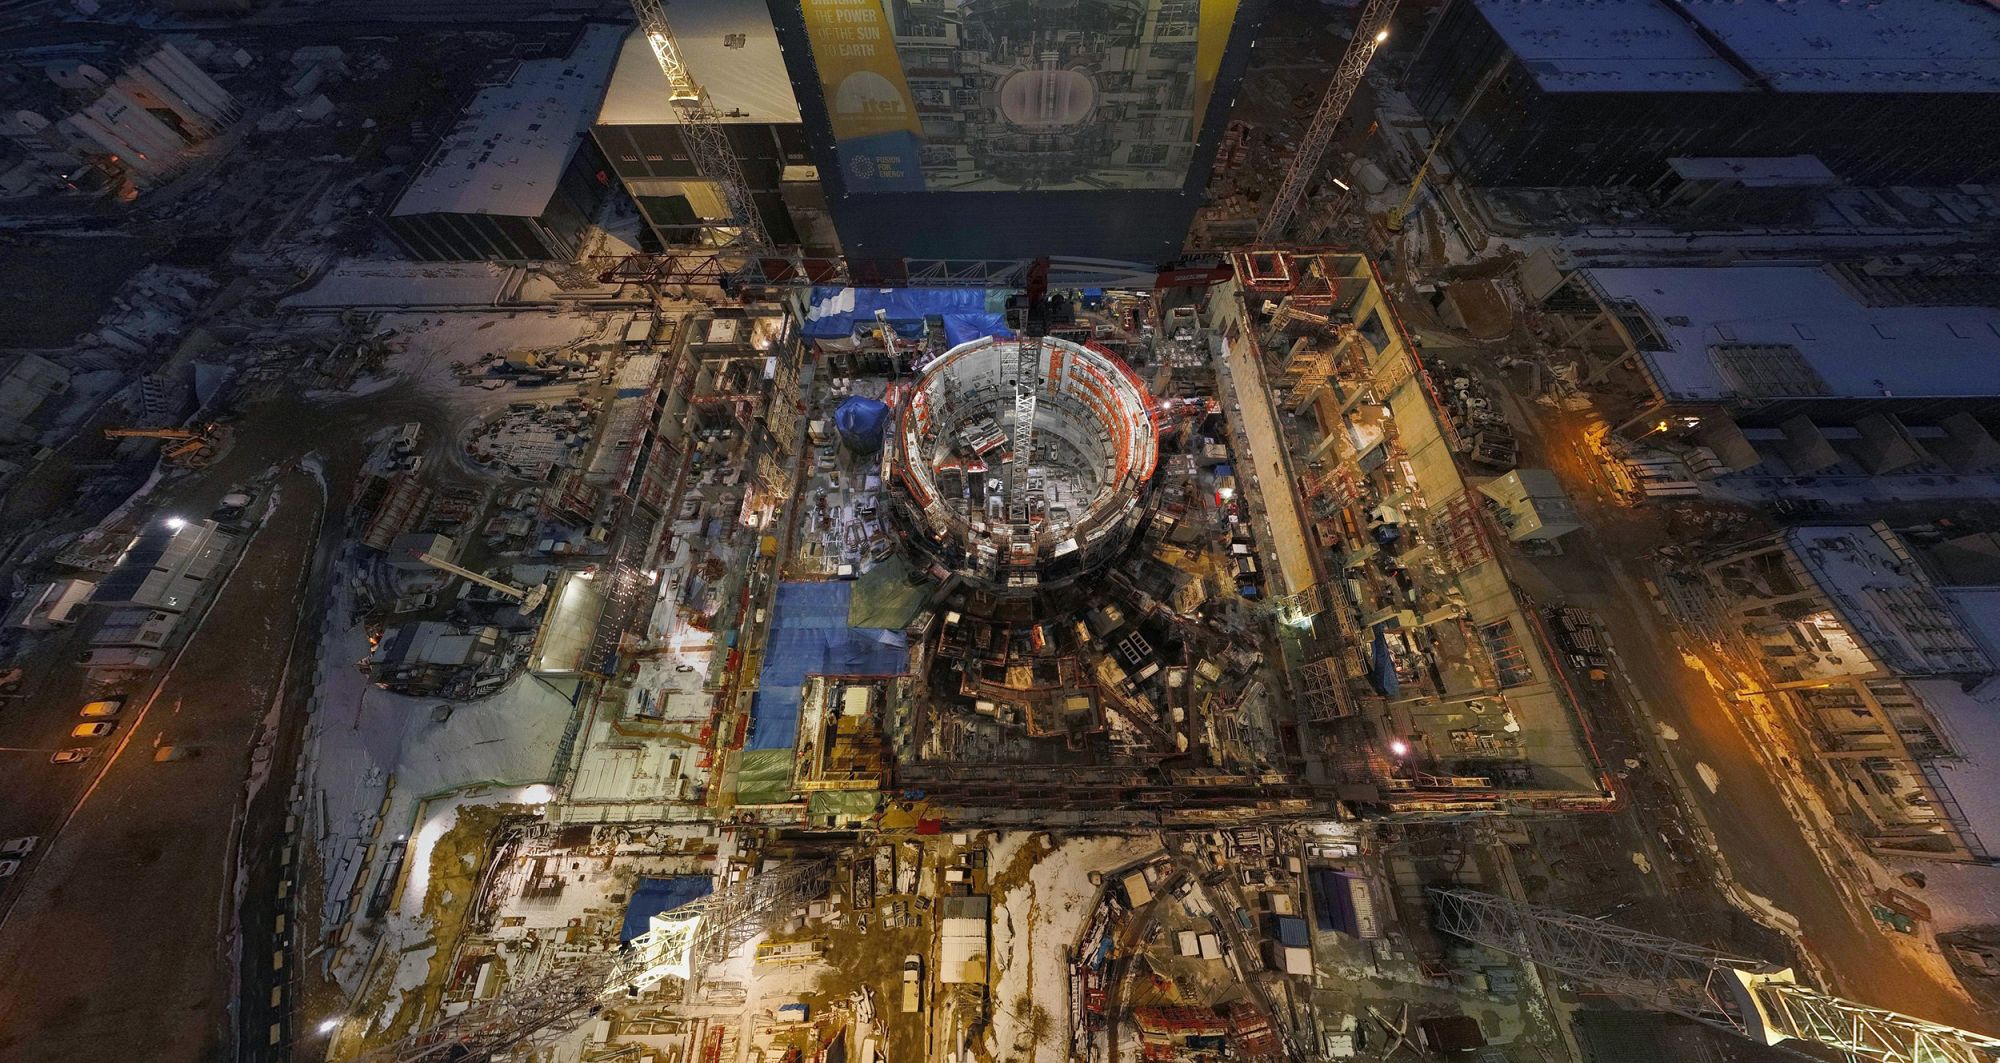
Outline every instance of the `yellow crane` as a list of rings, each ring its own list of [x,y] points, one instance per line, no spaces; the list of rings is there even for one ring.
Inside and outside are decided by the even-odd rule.
[[[530,613],[545,600],[547,592],[546,584],[539,584],[532,588],[523,588],[491,578],[426,552],[411,550],[411,556],[428,566],[465,579],[513,599],[518,603],[517,608],[522,614]]]
[[[1433,138],[1402,202],[1385,217],[1385,227],[1392,232],[1401,232],[1442,147],[1451,140],[1485,93],[1505,70],[1507,61],[1503,59],[1487,71],[1475,86],[1458,112]]]
[[[104,436],[109,439],[142,438],[163,440],[162,457],[170,464],[186,468],[201,468],[211,463],[221,450],[227,431],[224,426],[212,422],[198,426],[157,428],[135,427],[111,427],[103,429]]]

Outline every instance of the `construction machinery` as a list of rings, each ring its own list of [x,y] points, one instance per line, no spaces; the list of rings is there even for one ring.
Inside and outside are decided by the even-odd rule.
[[[1439,930],[1596,985],[1648,1007],[1681,1015],[1761,1043],[1820,1060],[1828,1049],[1838,1058],[1902,1063],[1994,1063],[2000,1059],[2000,1039],[1841,999],[1799,983],[1791,970],[1546,907],[1469,890],[1433,890]]]
[[[1400,232],[1404,227],[1443,146],[1450,142],[1486,92],[1506,69],[1507,61],[1503,59],[1488,70],[1477,83],[1458,112],[1433,138],[1402,200],[1385,218],[1385,227],[1391,232]]]
[[[218,457],[227,440],[227,427],[216,423],[205,423],[197,426],[161,428],[131,427],[111,427],[103,429],[104,436],[109,439],[143,438],[158,439],[163,442],[161,458],[174,467],[194,469],[206,467]]]
[[[489,577],[428,553],[412,550],[411,556],[428,566],[460,577],[517,601],[516,608],[523,614],[531,613],[546,598],[547,584],[539,584],[532,588],[522,588]]]
[[[1388,37],[1388,25],[1399,0],[1368,0],[1350,42],[1269,208],[1258,227],[1255,244],[1267,248],[1281,239],[1305,192],[1319,170],[1323,156],[1375,53]]]
[[[545,973],[522,981],[496,996],[476,1001],[432,1026],[361,1057],[362,1063],[416,1063],[420,1061],[487,1060],[545,1035],[562,1035],[593,1015],[668,978],[696,981],[702,969],[723,959],[776,920],[823,893],[834,866],[830,859],[793,860],[718,887],[715,891],[650,919],[651,928],[615,952],[585,953],[566,958]]]
[[[757,211],[739,163],[708,95],[687,69],[660,0],[631,0],[633,10],[669,86],[669,98],[683,118],[678,129],[699,175],[718,184],[730,214],[727,224],[730,230],[721,244],[759,253],[769,248],[771,242]]]

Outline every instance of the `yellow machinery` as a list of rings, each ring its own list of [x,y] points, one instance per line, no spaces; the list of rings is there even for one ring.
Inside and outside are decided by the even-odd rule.
[[[1505,60],[1490,69],[1475,86],[1458,113],[1433,138],[1400,204],[1385,217],[1385,227],[1391,232],[1401,232],[1442,147],[1451,140],[1484,94],[1506,69]]]
[[[219,454],[227,437],[227,429],[220,424],[209,423],[197,426],[174,428],[113,427],[102,430],[105,437],[111,439],[138,438],[150,438],[163,440],[162,458],[171,465],[184,468],[201,468],[211,464]]]

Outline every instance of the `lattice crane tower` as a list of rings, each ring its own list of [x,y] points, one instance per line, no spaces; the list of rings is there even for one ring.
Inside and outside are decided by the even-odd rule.
[[[762,250],[770,248],[770,240],[754,204],[740,166],[717,114],[705,91],[687,69],[660,0],[630,0],[638,22],[670,87],[670,100],[682,114],[681,134],[699,174],[720,184],[735,232],[730,243],[742,250]]]
[[[592,954],[565,963],[419,1032],[362,1057],[357,1063],[424,1063],[451,1060],[483,1060],[546,1035],[564,1034],[621,996],[633,995],[666,979],[692,980],[703,967],[720,961],[778,917],[823,892],[833,867],[831,859],[792,861],[724,887],[651,919],[651,928],[619,952]]]
[[[1307,188],[1319,171],[1321,160],[1375,52],[1387,38],[1389,22],[1399,0],[1368,0],[1350,42],[1273,200],[1258,229],[1255,240],[1257,246],[1268,246],[1280,240]]]
[[[1440,930],[1602,987],[1647,1006],[1692,1018],[1764,1044],[1790,1049],[1813,1059],[1825,1058],[1807,1046],[1829,1049],[1848,1059],[1908,1063],[1993,1063],[2000,1060],[2000,1039],[1837,998],[1797,983],[1791,970],[1628,929],[1554,909],[1467,890],[1433,890]]]

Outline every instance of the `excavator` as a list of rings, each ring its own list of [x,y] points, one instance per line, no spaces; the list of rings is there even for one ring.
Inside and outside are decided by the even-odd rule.
[[[163,440],[161,457],[170,465],[181,468],[198,469],[211,464],[220,453],[226,441],[228,429],[219,423],[207,423],[196,426],[151,428],[135,427],[112,427],[102,430],[108,439],[149,438]]]

